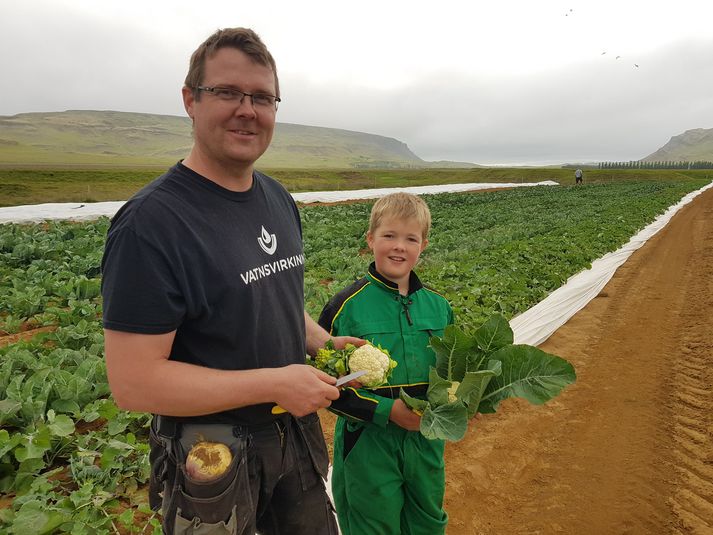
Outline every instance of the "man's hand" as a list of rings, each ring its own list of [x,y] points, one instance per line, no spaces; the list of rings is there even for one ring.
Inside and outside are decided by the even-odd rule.
[[[275,388],[275,403],[293,415],[299,417],[315,412],[319,409],[328,407],[332,401],[339,398],[339,390],[333,385],[337,382],[335,378],[309,365],[295,364],[276,369],[276,376],[274,380]]]
[[[367,343],[367,341],[359,338],[347,336],[337,336],[331,338],[333,344],[335,349],[343,349],[348,344],[354,345],[355,347],[359,347]]]
[[[419,431],[420,429],[421,417],[410,409],[401,399],[396,399],[392,407],[390,415],[390,420],[404,429],[411,431]]]

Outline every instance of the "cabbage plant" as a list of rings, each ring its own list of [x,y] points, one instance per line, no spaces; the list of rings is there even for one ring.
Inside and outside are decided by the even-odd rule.
[[[471,334],[454,325],[447,326],[442,337],[432,336],[429,342],[436,355],[436,366],[430,369],[427,399],[418,399],[407,395],[401,388],[400,397],[407,406],[422,416],[420,430],[426,438],[457,441],[463,438],[467,430],[468,420],[478,413],[494,413],[502,400],[511,397],[521,397],[534,404],[542,404],[559,394],[563,388],[577,380],[573,366],[562,358],[547,353],[533,346],[513,343],[514,337],[508,321],[501,314],[494,314],[481,326]]]

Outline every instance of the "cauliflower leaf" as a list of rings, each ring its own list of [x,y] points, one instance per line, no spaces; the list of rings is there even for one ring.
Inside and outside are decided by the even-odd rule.
[[[456,441],[462,438],[467,428],[467,421],[478,413],[494,413],[501,401],[510,397],[520,397],[534,404],[544,403],[556,396],[568,385],[576,381],[576,374],[571,364],[562,358],[547,353],[533,346],[513,344],[513,333],[507,320],[501,314],[494,314],[472,334],[452,325],[446,327],[442,336],[431,337],[430,344],[436,354],[436,366],[430,369],[427,400],[419,400],[409,397],[402,391],[400,397],[409,408],[422,415],[420,431],[426,438]]]

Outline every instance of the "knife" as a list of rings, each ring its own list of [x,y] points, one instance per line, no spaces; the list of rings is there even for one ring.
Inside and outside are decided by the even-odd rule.
[[[351,381],[356,379],[366,374],[368,370],[361,370],[341,377],[338,379],[335,385],[336,387],[340,387]],[[271,410],[271,414],[281,414],[287,412],[286,410],[278,405],[275,405]]]
[[[360,370],[341,377],[337,381],[335,385],[337,387],[339,387],[366,374],[368,370]]]

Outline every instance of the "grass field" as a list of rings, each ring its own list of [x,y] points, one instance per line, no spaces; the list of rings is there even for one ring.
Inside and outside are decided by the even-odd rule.
[[[0,206],[12,206],[50,202],[92,202],[125,200],[150,181],[164,172],[166,166],[122,167],[37,167],[31,168],[0,168]],[[533,182],[553,180],[565,185],[574,184],[573,170],[561,168],[483,168],[461,169],[367,169],[363,170],[345,169],[272,169],[261,169],[281,181],[292,192],[343,190],[459,183],[502,182]],[[713,170],[585,170],[585,183],[598,183],[622,180],[649,180],[697,178],[713,178]]]

